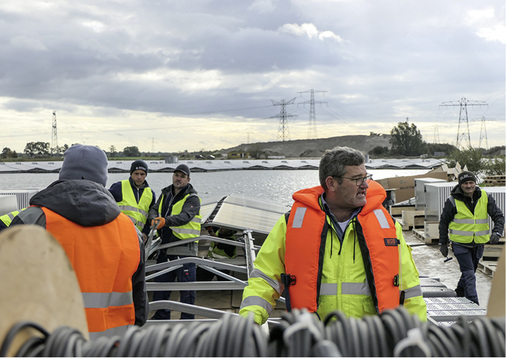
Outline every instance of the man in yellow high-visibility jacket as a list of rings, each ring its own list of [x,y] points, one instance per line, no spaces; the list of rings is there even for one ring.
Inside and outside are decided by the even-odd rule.
[[[451,241],[454,254],[460,266],[461,276],[455,291],[458,297],[465,297],[479,305],[478,294],[476,288],[476,280],[475,273],[484,251],[484,243],[497,244],[504,231],[504,215],[495,202],[494,198],[476,185],[476,177],[473,172],[465,171],[458,175],[458,184],[452,189],[450,197],[446,201],[440,218],[439,229],[439,240],[440,250],[443,256],[448,257],[448,242]],[[490,235],[489,220],[489,215],[494,224],[493,230]]]
[[[411,313],[417,315],[422,320],[426,320],[426,305],[422,295],[418,273],[413,260],[410,247],[405,242],[400,224],[396,223],[382,204],[386,198],[386,191],[376,182],[372,181],[365,167],[365,156],[357,150],[346,147],[337,147],[325,152],[320,162],[319,169],[320,186],[301,190],[293,195],[294,203],[290,212],[280,218],[261,247],[254,264],[254,269],[244,290],[240,311],[240,315],[245,316],[252,314],[256,323],[263,325],[275,307],[276,301],[283,293],[288,309],[306,309],[323,319],[334,310],[339,310],[352,318],[378,314],[386,310],[402,305]]]

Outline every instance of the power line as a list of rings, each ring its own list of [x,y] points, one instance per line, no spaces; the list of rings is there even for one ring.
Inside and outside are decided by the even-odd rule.
[[[58,155],[59,153],[58,143],[57,134],[57,124],[56,111],[53,111],[52,118],[52,127],[51,146],[50,151],[51,155]]]
[[[484,139],[485,145],[485,149],[489,149],[488,144],[487,134],[486,129],[486,118],[483,116],[481,119],[480,137],[479,140],[479,148],[482,148],[482,139]]]

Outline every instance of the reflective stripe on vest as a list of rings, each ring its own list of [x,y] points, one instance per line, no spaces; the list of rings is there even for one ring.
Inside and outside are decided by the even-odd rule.
[[[488,200],[488,196],[486,192],[482,190],[482,194],[476,204],[473,215],[463,201],[456,199],[452,200],[455,204],[457,212],[453,220],[449,226],[450,240],[459,243],[469,243],[473,242],[481,244],[488,242],[490,230],[487,210]]]
[[[135,312],[132,293],[132,277],[137,270],[140,262],[140,251],[139,240],[135,228],[128,217],[121,212],[113,222],[97,227],[83,227],[68,220],[46,208],[42,207],[46,217],[46,228],[61,244],[74,268],[83,296],[89,332],[107,332],[123,326],[133,325],[135,321]]]
[[[137,228],[142,231],[147,220],[148,211],[151,204],[153,197],[152,189],[148,187],[144,188],[138,204],[133,189],[129,180],[121,180],[122,194],[122,201],[117,203],[123,213],[130,217],[130,218]]]
[[[0,220],[8,227],[11,223],[15,216],[19,215],[19,211],[13,211],[11,212],[0,216]]]
[[[196,237],[200,236],[201,228],[201,219],[202,217],[199,209],[199,213],[192,218],[187,224],[179,226],[171,226],[169,227],[173,232],[176,237],[182,240]],[[198,196],[195,194],[187,194],[186,196],[177,202],[172,206],[171,216],[180,214],[182,210],[183,206],[187,199],[191,196]],[[158,210],[161,216],[164,198],[164,197],[161,198]]]

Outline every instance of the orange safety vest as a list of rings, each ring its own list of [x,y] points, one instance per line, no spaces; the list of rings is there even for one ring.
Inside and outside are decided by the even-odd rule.
[[[138,237],[134,226],[129,217],[122,213],[113,221],[105,225],[93,227],[83,227],[46,208],[42,207],[46,217],[46,228],[60,243],[64,249],[75,271],[83,297],[89,332],[104,332],[108,330],[135,324],[135,313],[132,290],[132,277],[140,264],[140,250]]]
[[[303,200],[296,200],[292,207],[287,225],[285,260],[285,270],[289,280],[288,291],[291,308],[305,308],[312,312],[317,311],[325,245],[327,237],[328,225],[325,212],[319,208],[318,200],[323,191],[322,186],[300,190],[295,198]],[[399,261],[398,242],[394,221],[382,205],[384,189],[377,183],[370,181],[366,203],[357,217],[359,225],[355,226],[359,235],[359,241],[364,261],[364,267],[375,307],[379,313],[386,309],[398,307],[400,302],[399,279]],[[317,204],[319,209],[308,205],[303,202]],[[382,214],[375,215],[374,210],[381,210]],[[380,221],[378,217],[386,220]],[[301,216],[305,216],[303,221]]]

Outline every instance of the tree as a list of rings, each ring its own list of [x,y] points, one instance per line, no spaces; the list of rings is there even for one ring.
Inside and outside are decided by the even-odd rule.
[[[422,135],[413,122],[410,126],[407,121],[405,122],[399,122],[391,131],[391,135],[390,142],[392,146],[391,151],[394,154],[400,154],[408,156],[417,156],[425,153],[426,144],[423,140]]]
[[[8,147],[4,147],[3,151],[2,149],[1,157],[4,158],[13,158],[17,157],[17,153],[9,148]]]
[[[456,150],[452,151],[448,157],[448,167],[455,167],[456,163],[458,162],[462,168],[466,165],[468,170],[474,172],[478,172],[484,168],[482,162],[483,156],[481,150],[469,147],[467,150]]]
[[[111,157],[115,157],[117,155],[117,151],[115,146],[113,145],[111,145],[109,149]]]
[[[377,146],[368,152],[371,156],[383,156],[388,154],[388,149],[387,147]]]
[[[124,148],[123,151],[124,156],[129,157],[140,157],[140,152],[137,146],[130,146]]]
[[[50,154],[50,143],[48,142],[42,142],[38,141],[40,142],[30,142],[26,144],[24,151],[25,154],[31,158],[36,157],[40,157],[49,156]]]

